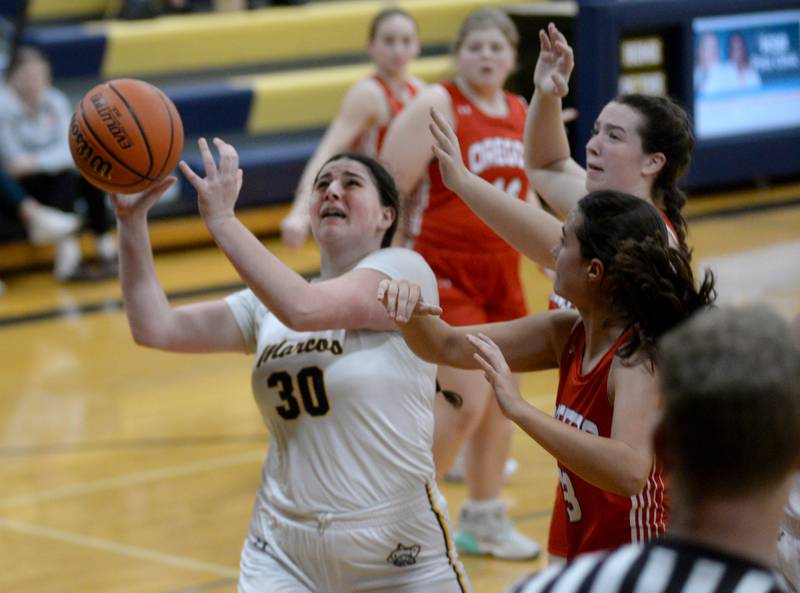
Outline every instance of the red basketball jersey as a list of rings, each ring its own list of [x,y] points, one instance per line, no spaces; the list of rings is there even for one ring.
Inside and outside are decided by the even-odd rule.
[[[664,533],[669,509],[662,466],[656,460],[646,485],[640,494],[629,498],[607,492],[585,481],[563,465],[558,463],[560,485],[557,489],[549,536],[549,553],[570,559],[582,553],[615,548],[627,543],[645,542]],[[562,355],[556,405],[556,418],[581,430],[602,437],[610,437],[613,412],[608,396],[608,377],[615,354],[630,336],[624,334],[618,339],[595,367],[585,375],[581,372],[585,342],[584,326],[581,322],[573,331]]]
[[[461,148],[462,158],[469,170],[515,197],[526,199],[529,187],[523,160],[523,138],[526,115],[526,104],[522,97],[504,91],[509,113],[504,117],[494,117],[484,113],[458,89],[454,82],[441,84],[450,95],[455,122],[455,129]],[[422,223],[415,245],[451,251],[514,251],[511,247],[475,215],[461,199],[444,185],[437,162],[434,158],[429,165],[427,178],[421,191]]]
[[[392,120],[403,108],[407,102],[403,102],[400,98],[396,97],[388,83],[375,73],[369,77],[376,82],[383,90],[391,115],[389,121],[384,126],[374,126],[359,136],[353,144],[353,150],[375,157],[379,154],[384,139]],[[405,87],[408,93],[409,100],[415,96],[418,89],[411,82],[406,82]]]

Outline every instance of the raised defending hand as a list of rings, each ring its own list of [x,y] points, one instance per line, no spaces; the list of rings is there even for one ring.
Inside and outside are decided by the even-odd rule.
[[[308,217],[290,213],[280,223],[281,238],[284,245],[293,249],[297,249],[303,245],[308,235],[309,229],[309,222]]]
[[[574,66],[573,51],[563,34],[558,30],[554,24],[550,23],[545,33],[544,29],[539,31],[540,45],[540,53],[536,65],[533,78],[534,86],[544,93],[563,98],[569,93],[568,81]]]
[[[205,138],[200,138],[198,142],[205,171],[205,177],[201,178],[182,160],[179,165],[180,169],[198,193],[198,204],[201,215],[208,226],[218,221],[234,217],[234,208],[242,182],[242,171],[239,167],[239,157],[234,147],[217,138],[213,141],[219,152],[219,167],[216,163]]]
[[[419,285],[402,279],[384,279],[379,284],[377,292],[377,300],[382,302],[391,318],[400,323],[405,323],[411,320],[412,316],[440,315],[443,311],[440,307],[423,302]]]
[[[469,334],[465,337],[476,350],[473,356],[483,369],[487,380],[495,392],[497,401],[504,415],[508,417],[513,417],[516,409],[524,401],[513,379],[513,375],[500,349],[492,340],[482,333]]]
[[[428,126],[434,138],[433,151],[439,162],[439,168],[445,185],[454,192],[459,193],[459,189],[470,174],[463,161],[458,139],[451,125],[438,110],[432,107],[431,112],[432,123]]]
[[[116,217],[121,221],[138,216],[145,217],[150,208],[154,205],[167,189],[173,185],[177,180],[174,176],[170,176],[153,186],[145,192],[130,194],[111,194],[111,201]]]

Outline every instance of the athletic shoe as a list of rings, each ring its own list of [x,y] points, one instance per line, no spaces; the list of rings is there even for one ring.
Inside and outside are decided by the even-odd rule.
[[[468,500],[462,508],[454,540],[458,552],[463,555],[484,556],[488,555],[500,560],[527,560],[537,558],[541,551],[540,547],[535,541],[516,530],[508,515],[505,504],[499,500],[477,503]]]
[[[37,206],[32,212],[26,224],[29,240],[34,245],[42,245],[56,242],[69,236],[76,232],[81,226],[80,218],[76,214],[71,214],[46,206]]]

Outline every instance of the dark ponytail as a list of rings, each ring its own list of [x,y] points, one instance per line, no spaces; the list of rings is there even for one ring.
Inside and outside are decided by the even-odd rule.
[[[615,102],[629,106],[641,115],[644,124],[638,131],[642,141],[642,149],[646,154],[663,153],[667,161],[654,181],[652,190],[654,203],[664,212],[677,233],[681,249],[688,252],[686,241],[686,222],[681,212],[687,201],[686,195],[677,185],[678,181],[688,168],[694,144],[694,140],[688,115],[677,103],[666,97],[637,94],[624,94],[615,98]]]
[[[588,193],[578,204],[583,219],[576,231],[583,259],[597,258],[604,264],[609,287],[613,320],[632,332],[632,338],[617,352],[621,358],[627,359],[640,354],[651,363],[654,359],[657,339],[664,333],[699,310],[710,305],[715,297],[713,274],[708,270],[699,289],[695,286],[689,251],[669,248],[667,229],[660,213],[650,204],[631,195],[610,191]]]

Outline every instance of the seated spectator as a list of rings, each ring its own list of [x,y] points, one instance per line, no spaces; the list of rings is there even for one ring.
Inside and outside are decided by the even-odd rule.
[[[80,220],[77,215],[64,212],[41,204],[34,198],[26,194],[23,188],[0,168],[0,206],[11,217],[17,218],[25,226],[29,242],[37,246],[53,243],[68,237],[76,232],[80,227]]]
[[[67,97],[51,84],[50,65],[44,56],[35,48],[21,47],[17,51],[9,68],[6,86],[0,92],[0,153],[7,173],[17,180],[27,193],[41,202],[65,211],[73,211],[77,197],[85,200],[88,223],[96,238],[96,253],[103,263],[105,272],[113,272],[116,261],[116,245],[111,233],[104,192],[90,185],[76,171],[69,149],[68,138],[68,127],[72,111]],[[87,269],[80,267],[82,253],[76,236],[60,239],[56,244],[54,275],[60,280],[85,278]]]
[[[597,591],[643,593],[655,592],[778,593],[788,591],[786,582],[777,574],[775,540],[795,471],[800,467],[800,352],[793,342],[787,324],[776,314],[764,308],[751,307],[742,309],[724,308],[701,313],[662,339],[658,364],[664,411],[654,436],[654,449],[669,467],[673,514],[667,537],[642,546],[626,545],[613,553],[580,556],[565,567],[554,566],[514,586],[513,593]]]

